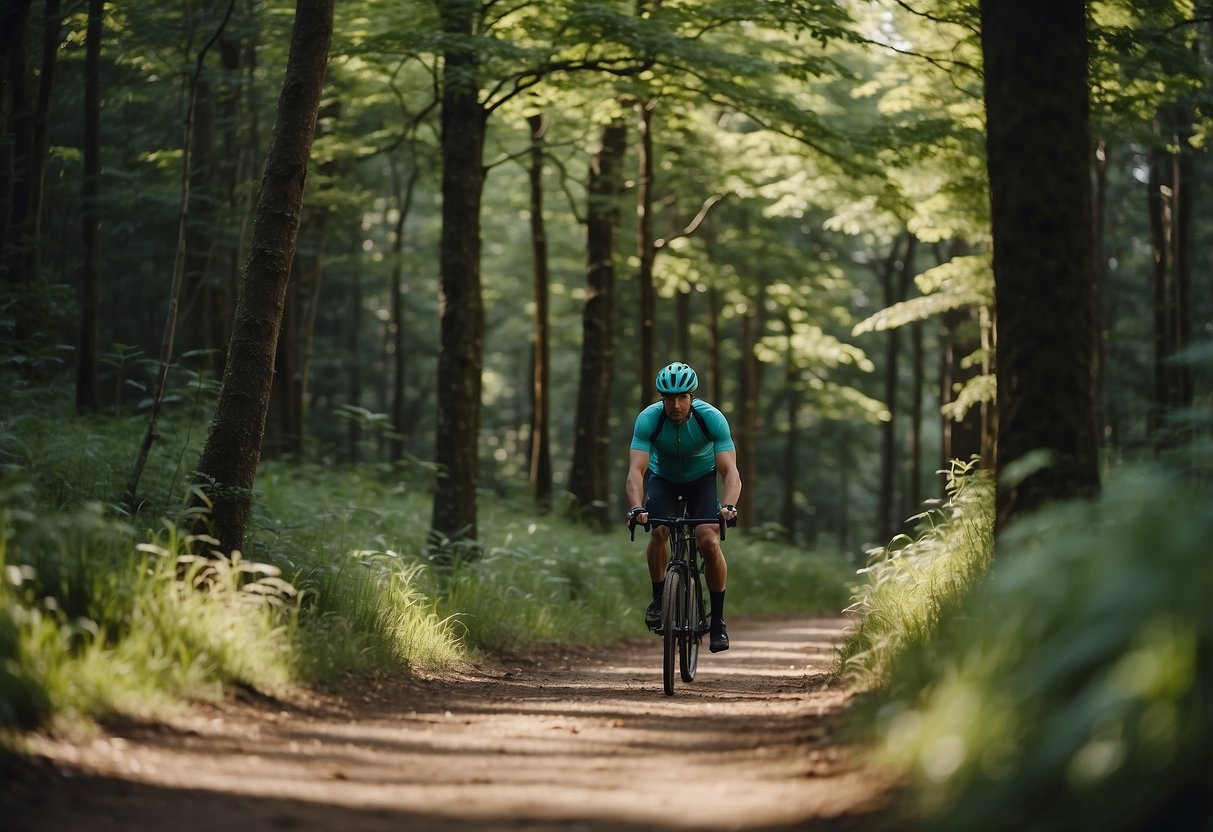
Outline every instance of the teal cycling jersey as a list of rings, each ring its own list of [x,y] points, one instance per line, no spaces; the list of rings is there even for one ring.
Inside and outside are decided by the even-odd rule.
[[[702,422],[692,414],[681,425],[662,418],[664,407],[660,400],[640,412],[636,419],[631,445],[631,449],[650,453],[648,468],[653,474],[673,482],[689,482],[715,470],[715,454],[735,449],[727,419],[718,409],[704,401],[695,398],[691,406],[702,418]]]

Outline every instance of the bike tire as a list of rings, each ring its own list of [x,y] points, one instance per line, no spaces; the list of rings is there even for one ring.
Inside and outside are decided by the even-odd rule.
[[[684,599],[683,574],[677,569],[670,569],[666,573],[662,607],[663,657],[663,679],[664,691],[667,696],[673,696],[675,687],[675,670],[678,658],[679,631],[685,614]]]
[[[694,575],[684,586],[684,601],[683,608],[685,612],[679,634],[680,675],[684,682],[689,683],[694,680],[697,670],[697,663],[701,637],[699,625],[702,618],[701,597],[699,586],[699,575]]]

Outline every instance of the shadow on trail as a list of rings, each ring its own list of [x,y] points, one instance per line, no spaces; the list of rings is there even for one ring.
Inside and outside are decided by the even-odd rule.
[[[702,649],[698,678],[668,698],[661,690],[661,641],[655,637],[602,648],[551,648],[433,679],[383,683],[308,707],[244,696],[243,708],[222,709],[171,725],[131,723],[114,726],[100,748],[58,749],[57,757],[0,758],[0,825],[17,832],[84,829],[263,830],[409,830],[413,832],[510,830],[611,832],[746,829],[754,832],[871,830],[885,801],[853,763],[833,749],[836,723],[849,698],[845,689],[827,683],[841,621],[790,622],[738,622],[732,651],[713,655]]]
[[[666,825],[648,820],[625,821],[615,816],[572,816],[549,818],[519,814],[508,817],[471,818],[459,815],[398,810],[390,807],[349,806],[292,799],[250,796],[199,789],[168,788],[118,778],[93,776],[60,768],[51,773],[47,761],[24,761],[19,772],[10,768],[11,760],[0,760],[0,804],[4,828],[13,832],[121,830],[173,830],[177,832],[235,832],[239,830],[273,830],[377,832],[488,832],[528,830],[532,832],[671,832],[690,828],[675,820]],[[747,826],[749,832],[869,832],[878,826],[879,813],[858,812],[789,825]],[[48,792],[43,781],[54,779],[54,788]]]

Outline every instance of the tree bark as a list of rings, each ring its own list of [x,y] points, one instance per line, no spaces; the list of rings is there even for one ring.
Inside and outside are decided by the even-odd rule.
[[[721,293],[717,287],[711,286],[707,291],[708,315],[707,325],[708,329],[707,341],[708,357],[708,367],[711,379],[710,384],[711,401],[720,402],[724,400],[724,381],[720,347]]]
[[[403,458],[404,441],[411,431],[406,405],[405,391],[408,364],[405,344],[404,295],[406,288],[403,278],[404,233],[407,217],[410,212],[416,182],[419,170],[414,157],[406,182],[402,183],[398,162],[394,156],[389,161],[397,214],[392,241],[393,263],[390,287],[391,292],[389,329],[392,343],[392,353],[391,408],[394,432],[390,445],[390,461],[397,462]]]
[[[60,0],[46,0],[43,17],[42,57],[38,92],[34,113],[29,174],[29,212],[28,225],[30,232],[24,271],[29,281],[36,282],[40,279],[41,261],[40,257],[46,162],[48,149],[48,129],[62,23]]]
[[[739,396],[737,426],[733,433],[737,454],[737,462],[742,482],[747,484],[747,494],[758,493],[757,441],[761,425],[759,405],[761,378],[761,364],[756,354],[756,347],[762,335],[765,286],[760,284],[754,287],[753,293],[741,318],[741,353],[739,365]],[[739,515],[738,524],[742,526],[751,525],[756,522],[759,506],[751,506],[749,510]]]
[[[1173,360],[1191,343],[1191,282],[1193,239],[1192,211],[1194,203],[1195,176],[1191,143],[1193,117],[1190,108],[1173,103],[1158,110],[1154,125],[1156,146],[1151,152],[1148,200],[1154,265],[1151,282],[1154,328],[1154,402],[1150,412],[1149,426],[1160,449],[1173,443],[1176,437],[1162,430],[1169,414],[1191,405],[1194,393],[1191,367],[1187,362]]]
[[[200,77],[193,91],[194,98],[192,122],[188,217],[186,228],[182,316],[183,322],[182,344],[186,350],[208,350],[220,348],[215,338],[213,293],[214,283],[212,272],[216,225],[219,209],[218,197],[220,184],[215,168],[214,130],[215,126],[213,84],[208,77]]]
[[[362,395],[362,371],[361,336],[363,328],[363,294],[360,274],[356,269],[351,276],[347,338],[348,338],[348,401],[353,408],[361,407]],[[348,457],[353,464],[358,464],[361,460],[362,424],[356,419],[349,419],[348,424],[347,442]]]
[[[29,103],[27,69],[27,48],[28,20],[33,0],[3,0],[0,10],[0,129],[0,221],[0,268],[6,281],[18,285],[26,284],[28,276],[24,272],[24,255],[29,230],[26,226],[29,196],[29,169],[33,132],[32,112]]]
[[[801,400],[801,392],[798,388],[799,384],[799,373],[792,347],[792,325],[791,315],[785,310],[783,317],[783,322],[788,341],[784,357],[785,365],[784,392],[787,397],[786,408],[787,432],[785,440],[781,519],[788,544],[796,541],[796,491],[798,468],[799,411]]]
[[[599,150],[591,162],[589,177],[589,199],[586,218],[587,248],[587,272],[586,297],[582,320],[583,333],[572,464],[568,487],[578,514],[591,524],[605,530],[609,526],[610,411],[615,353],[615,233],[620,221],[620,200],[624,190],[622,166],[627,144],[627,127],[623,121],[614,121],[603,129]]]
[[[260,457],[272,382],[273,367],[287,286],[302,214],[303,197],[333,28],[333,0],[297,0],[289,54],[255,215],[252,244],[237,305],[232,338],[215,413],[194,479],[199,494],[193,506],[209,505],[209,526],[221,550],[228,553],[242,546],[252,506],[252,488]]]
[[[642,408],[651,402],[652,388],[656,374],[656,302],[653,269],[656,252],[653,243],[652,220],[653,164],[652,114],[655,102],[650,100],[639,105],[639,171],[637,185],[637,252],[639,261],[638,278],[640,301],[640,326],[639,399],[638,406]]]
[[[550,446],[550,352],[548,300],[549,284],[547,249],[543,212],[543,197],[544,135],[547,121],[538,113],[527,117],[531,131],[531,163],[529,171],[531,203],[531,235],[533,256],[535,317],[534,328],[534,354],[532,400],[530,480],[532,498],[543,511],[549,507],[552,495],[552,470]]]
[[[910,463],[909,484],[907,490],[908,505],[903,507],[902,517],[907,517],[917,512],[922,500],[922,454],[923,404],[925,379],[923,321],[915,321],[910,326],[911,352],[911,406],[909,434],[907,448]]]
[[[690,336],[691,322],[691,289],[680,285],[675,296],[675,317],[674,332],[676,360],[685,361],[690,361],[692,357]]]
[[[178,312],[186,274],[189,210],[191,194],[194,124],[198,90],[206,54],[225,28],[235,5],[235,0],[229,0],[229,6],[217,32],[204,46],[198,56],[195,69],[189,81],[182,153],[181,192],[177,231],[176,251],[165,324],[162,337],[160,358],[148,421],[132,475],[124,495],[125,503],[132,517],[137,510],[139,483],[152,446],[157,435],[159,416],[167,384],[168,373],[171,365],[178,321]]]
[[[81,208],[82,245],[80,287],[80,323],[77,360],[76,408],[79,413],[93,412],[98,408],[97,377],[99,326],[98,320],[100,239],[99,190],[101,137],[100,60],[104,18],[104,0],[89,0],[86,42],[85,75],[84,161]]]
[[[1169,383],[1167,361],[1172,349],[1169,307],[1171,293],[1168,285],[1172,271],[1171,260],[1171,213],[1164,190],[1169,189],[1167,155],[1159,146],[1150,151],[1149,178],[1147,188],[1147,202],[1150,222],[1152,250],[1151,296],[1154,384],[1154,401],[1148,415],[1148,430],[1153,435],[1157,435],[1167,406]],[[1155,136],[1161,131],[1156,119]]]
[[[435,455],[438,466],[431,529],[446,539],[475,539],[477,535],[477,507],[478,455],[485,324],[480,272],[482,187],[484,182],[483,147],[487,113],[479,101],[479,57],[470,42],[480,4],[475,0],[450,0],[439,4],[443,32],[447,37],[442,73],[441,143],[442,147],[442,229],[440,243],[441,296],[440,301],[440,342],[437,373],[437,420]]]
[[[1049,501],[1093,495],[1099,487],[1093,374],[1097,335],[1091,255],[1092,222],[1086,6],[1082,0],[981,0],[987,127],[987,161],[991,188],[997,316],[995,333],[998,437],[997,529]]]
[[[204,365],[218,378],[222,378],[225,366],[227,346],[230,340],[235,300],[252,204],[243,185],[252,170],[256,137],[251,130],[246,131],[242,94],[243,84],[234,80],[242,77],[246,48],[243,39],[226,35],[220,38],[219,44],[224,80],[219,86],[221,152],[216,160],[216,174],[220,182],[220,198],[231,224],[232,239],[219,241],[212,259],[215,281],[209,300],[210,327],[208,352]]]
[[[941,350],[940,385],[944,404],[956,401],[955,391],[978,374],[978,368],[963,366],[963,360],[980,347],[979,318],[976,308],[950,310],[944,314],[941,332]],[[959,422],[946,415],[942,417],[942,469],[947,470],[951,460],[969,461],[974,456],[982,456],[982,425],[981,408],[972,407]],[[987,466],[992,460],[984,460]]]
[[[884,394],[890,417],[881,427],[881,480],[878,501],[878,540],[889,541],[901,518],[895,517],[898,508],[897,499],[898,464],[896,438],[896,425],[900,409],[898,401],[900,349],[900,334],[897,328],[890,328],[886,334],[886,354],[884,380]],[[908,275],[916,241],[913,235],[906,231],[904,239],[900,236],[894,240],[888,258],[879,268],[884,291],[884,304],[887,309],[904,298],[908,282]]]
[[[1108,258],[1106,253],[1107,209],[1109,158],[1109,147],[1106,136],[1100,135],[1095,142],[1093,166],[1092,225],[1092,262],[1095,303],[1099,328],[1099,348],[1095,356],[1094,400],[1099,419],[1099,440],[1101,445],[1114,446],[1119,440],[1119,429],[1110,402],[1104,398],[1108,362],[1107,339],[1112,312],[1106,300],[1108,283]]]

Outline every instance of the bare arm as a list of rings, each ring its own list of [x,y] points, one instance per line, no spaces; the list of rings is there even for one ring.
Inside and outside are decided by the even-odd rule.
[[[736,454],[735,450],[716,452],[716,466],[722,478],[722,505],[726,506],[730,505],[736,506],[741,494],[742,485],[736,459]],[[731,520],[736,515],[734,510],[733,517],[725,518]]]
[[[629,465],[625,488],[630,508],[644,505],[644,475],[649,463],[650,454],[645,451],[632,449],[630,452]],[[644,519],[637,518],[641,525],[648,520],[647,513],[639,516]]]

